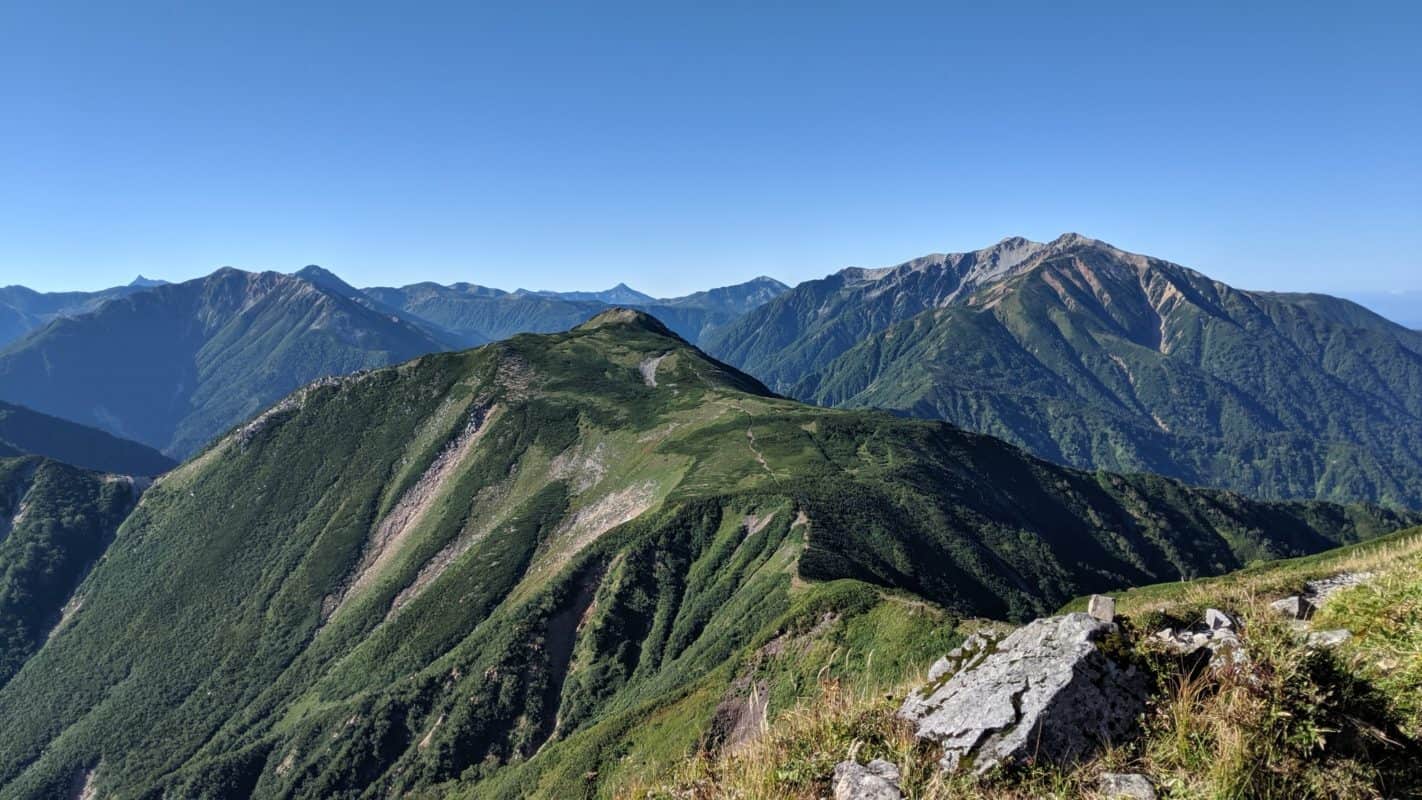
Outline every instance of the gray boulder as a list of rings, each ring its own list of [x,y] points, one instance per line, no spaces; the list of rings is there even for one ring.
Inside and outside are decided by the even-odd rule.
[[[840,762],[835,769],[832,781],[834,800],[901,800],[902,796],[899,783],[901,778],[900,771],[893,763],[880,759],[875,759],[866,766],[851,760]]]
[[[1091,595],[1089,599],[1087,613],[1094,618],[1108,623],[1114,621],[1116,603],[1112,597],[1101,595]]]
[[[1312,617],[1316,607],[1311,600],[1301,595],[1293,595],[1270,603],[1271,609],[1292,620],[1306,620]]]
[[[1098,783],[1098,790],[1101,795],[1108,800],[1157,800],[1157,795],[1153,786],[1146,776],[1136,773],[1103,773],[1100,777]]]
[[[1227,630],[1232,631],[1237,630],[1238,624],[1235,618],[1231,615],[1218,609],[1212,608],[1207,608],[1205,614],[1205,624],[1208,629],[1212,631]]]
[[[1039,619],[1015,631],[948,678],[910,695],[898,713],[915,725],[917,737],[940,744],[944,754],[940,764],[946,771],[968,766],[980,775],[997,765],[1035,760],[1069,762],[1087,755],[1106,742],[1124,740],[1136,731],[1138,717],[1144,712],[1148,689],[1146,677],[1133,666],[1119,663],[1097,647],[1097,642],[1117,628],[1083,612]]]
[[[1179,630],[1167,628],[1155,632],[1153,636],[1171,650],[1181,654],[1189,654],[1206,649],[1211,655],[1210,664],[1215,667],[1241,667],[1249,664],[1249,656],[1239,636],[1240,624],[1234,616],[1218,609],[1206,609],[1204,621],[1187,629]]]

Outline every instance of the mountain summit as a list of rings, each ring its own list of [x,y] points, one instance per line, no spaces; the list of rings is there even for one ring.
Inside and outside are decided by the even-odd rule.
[[[1048,459],[1080,467],[1150,471],[1267,497],[1361,498],[1417,507],[1422,499],[1422,336],[1343,300],[1326,297],[1242,291],[1165,260],[1128,252],[1080,234],[1067,234],[1047,244],[1013,238],[976,252],[925,257],[883,270],[850,269],[794,288],[724,329],[707,345],[710,352],[765,380],[774,390],[821,404],[884,408],[916,416],[942,419],[1008,439]]]

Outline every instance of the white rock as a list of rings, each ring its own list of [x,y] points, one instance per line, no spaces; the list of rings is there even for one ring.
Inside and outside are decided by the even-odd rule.
[[[881,759],[875,759],[867,765],[861,765],[854,761],[843,761],[836,766],[832,782],[834,796],[835,800],[901,800],[902,796],[899,786],[901,775],[896,765]]]
[[[1098,789],[1101,795],[1108,800],[1156,800],[1157,796],[1153,786],[1146,776],[1136,773],[1103,773],[1100,777],[1098,783]]]
[[[1213,631],[1222,630],[1235,630],[1238,626],[1236,620],[1230,615],[1218,609],[1210,608],[1205,611],[1205,623],[1208,628]]]
[[[929,682],[936,681],[954,668],[954,662],[945,657],[937,660],[930,667],[927,674],[927,678]]]
[[[1318,648],[1332,648],[1342,644],[1351,638],[1351,632],[1346,629],[1335,629],[1311,632],[1308,636],[1306,642],[1308,646]]]
[[[979,775],[1000,764],[1037,759],[1063,763],[1084,757],[1103,743],[1124,740],[1136,731],[1138,718],[1145,708],[1147,680],[1134,666],[1119,664],[1096,647],[1096,641],[1116,628],[1083,612],[1035,620],[999,642],[995,650],[969,665],[927,694],[913,692],[898,713],[915,724],[917,737],[940,744],[944,753],[940,765],[947,771],[969,762]]]

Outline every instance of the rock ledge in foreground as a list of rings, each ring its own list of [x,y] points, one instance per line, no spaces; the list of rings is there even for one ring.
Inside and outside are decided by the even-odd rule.
[[[942,768],[952,771],[964,766],[981,775],[997,765],[1039,760],[1061,763],[1081,759],[1106,742],[1121,741],[1135,733],[1149,693],[1145,675],[1133,665],[1120,663],[1101,650],[1097,643],[1118,628],[1082,612],[1035,620],[988,647],[961,670],[910,695],[898,713],[915,725],[917,737],[938,743],[943,749]]]

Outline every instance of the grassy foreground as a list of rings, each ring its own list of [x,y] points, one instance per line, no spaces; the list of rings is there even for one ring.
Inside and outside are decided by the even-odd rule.
[[[698,754],[661,780],[627,787],[628,798],[818,798],[830,795],[829,777],[839,760],[885,758],[902,768],[904,796],[923,800],[1099,797],[1095,787],[1100,772],[1139,772],[1148,775],[1163,798],[1389,798],[1422,796],[1422,581],[1422,529],[1412,529],[1366,544],[1248,569],[1218,578],[1146,587],[1121,593],[1117,602],[1133,641],[1132,656],[1151,669],[1159,688],[1139,741],[1106,751],[1090,762],[1063,768],[1040,765],[996,773],[983,780],[939,773],[934,748],[918,743],[894,714],[905,693],[922,684],[923,676],[901,684],[823,680],[819,697],[791,708],[769,723],[765,735],[737,749]],[[1196,621],[1208,605],[1238,612],[1250,661],[1224,669],[1198,669],[1167,653],[1146,634],[1161,626]],[[1299,589],[1305,581],[1345,572],[1372,572],[1374,579],[1333,595],[1310,623],[1313,629],[1349,628],[1355,636],[1336,650],[1310,649],[1267,602]]]

